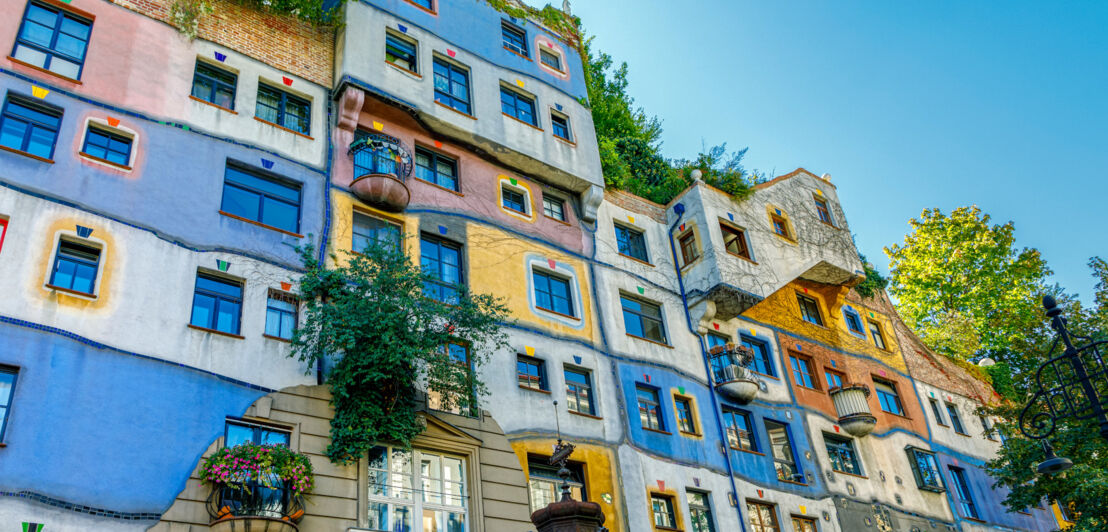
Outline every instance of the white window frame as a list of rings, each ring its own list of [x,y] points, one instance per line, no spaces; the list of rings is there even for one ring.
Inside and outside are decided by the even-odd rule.
[[[389,505],[389,515],[391,516],[394,507],[399,506],[411,508],[412,514],[411,532],[428,532],[423,530],[423,510],[462,513],[465,521],[465,530],[471,530],[470,523],[474,517],[471,507],[472,494],[470,488],[472,476],[469,469],[471,456],[422,449],[413,447],[411,451],[410,487],[411,498],[372,495],[369,490],[369,481],[370,463],[366,460],[364,487],[366,491],[361,505],[367,508],[366,530],[388,532],[388,528],[382,529],[368,528],[368,508],[370,503],[381,503]],[[421,471],[421,458],[424,454],[440,458],[440,467],[442,458],[460,460],[462,473],[461,490],[462,506],[456,506],[440,503],[427,502],[419,495],[424,493]],[[398,448],[391,446],[380,446],[386,448],[387,458],[386,469],[389,487],[395,487],[391,479],[392,471],[392,453]],[[439,494],[445,498],[445,494],[441,484]],[[446,482],[440,473],[439,483]],[[378,468],[371,471],[383,471]]]

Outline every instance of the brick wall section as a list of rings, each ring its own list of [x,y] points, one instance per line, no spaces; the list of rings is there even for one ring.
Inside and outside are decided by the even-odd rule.
[[[622,208],[647,216],[660,223],[665,223],[666,219],[666,207],[624,191],[613,189],[605,189],[605,199],[610,202]]]
[[[198,37],[218,44],[290,73],[328,88],[332,87],[333,58],[335,33],[333,28],[317,27],[291,17],[273,15],[253,8],[240,5],[228,0],[207,0],[214,9],[213,13],[201,19]],[[169,23],[169,10],[172,0],[110,0],[118,5],[161,21]]]

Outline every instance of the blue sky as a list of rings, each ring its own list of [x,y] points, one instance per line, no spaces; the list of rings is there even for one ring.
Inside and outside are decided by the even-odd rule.
[[[997,222],[1015,221],[1018,245],[1039,248],[1054,271],[1054,280],[1089,303],[1094,285],[1085,265],[1090,255],[1108,255],[1108,81],[1108,2],[934,1],[901,2],[694,0],[579,0],[571,6],[598,48],[631,65],[631,93],[641,107],[663,119],[665,155],[693,157],[703,146],[727,142],[730,148],[749,147],[746,167],[780,175],[801,166],[817,174],[830,173],[862,252],[882,270],[888,272],[883,247],[903,240],[908,220],[930,206],[948,212],[957,206],[977,204]]]

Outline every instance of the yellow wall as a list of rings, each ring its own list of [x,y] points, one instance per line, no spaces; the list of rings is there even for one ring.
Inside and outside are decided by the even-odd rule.
[[[604,447],[586,444],[575,444],[576,448],[571,457],[571,461],[583,463],[588,500],[599,503],[606,518],[605,525],[609,530],[623,530],[622,522],[616,506],[623,499],[614,475],[615,459],[613,451]],[[519,459],[525,475],[529,475],[527,455],[549,456],[556,441],[551,439],[529,439],[527,440],[513,440],[511,444]]]
[[[112,282],[116,269],[120,267],[115,257],[121,256],[117,241],[102,227],[85,219],[61,218],[52,223],[42,235],[42,254],[37,262],[38,268],[29,280],[29,292],[34,293],[45,291],[51,293],[50,298],[62,305],[84,310],[108,308],[111,298]],[[99,282],[96,286],[96,298],[90,298],[67,294],[63,292],[53,290],[43,287],[49,280],[49,276],[52,269],[59,231],[75,233],[77,224],[94,230],[89,239],[103,244],[98,267]]]

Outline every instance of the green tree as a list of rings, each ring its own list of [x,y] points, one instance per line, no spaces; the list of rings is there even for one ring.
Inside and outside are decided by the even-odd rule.
[[[447,304],[422,295],[427,276],[395,246],[371,246],[360,254],[350,253],[344,266],[332,255],[332,266],[317,260],[309,246],[299,249],[307,272],[300,280],[299,295],[305,303],[303,318],[293,336],[291,355],[313,367],[320,363],[334,364],[328,376],[334,410],[327,456],[335,463],[347,463],[357,459],[380,442],[394,442],[407,447],[423,428],[417,413],[424,391],[442,398],[441,409],[473,410],[486,390],[476,372],[491,352],[507,344],[502,328],[508,309],[494,296],[470,294],[461,286],[458,299]],[[447,345],[468,345],[468,363]]]

